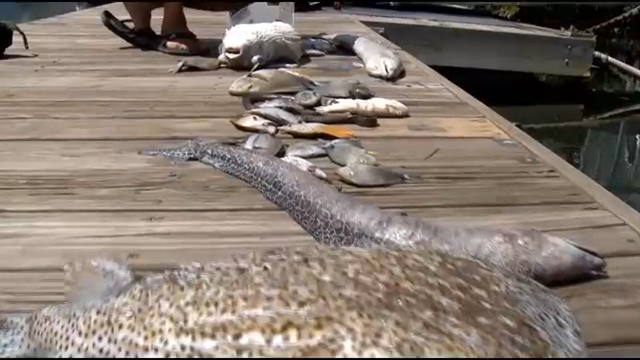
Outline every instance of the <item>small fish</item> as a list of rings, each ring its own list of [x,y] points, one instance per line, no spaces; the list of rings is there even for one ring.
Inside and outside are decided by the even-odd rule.
[[[319,53],[328,54],[332,53],[336,51],[336,47],[328,40],[321,37],[307,37],[302,40],[302,44],[305,51],[308,53],[312,51],[315,53]]]
[[[326,149],[322,146],[305,142],[299,142],[288,146],[286,150],[285,156],[303,158],[303,159],[323,157],[327,155]]]
[[[323,114],[332,113],[340,113],[347,112],[360,115],[369,116],[375,116],[381,118],[400,118],[409,116],[409,111],[407,107],[399,101],[382,98],[372,98],[367,100],[359,99],[337,99],[328,105],[317,107],[314,109],[319,113]]]
[[[280,156],[284,153],[285,147],[281,140],[268,133],[261,133],[259,134],[253,134],[248,137],[242,146],[247,149],[261,151],[268,154],[275,156]]]
[[[379,126],[377,118],[372,116],[366,116],[356,115],[349,113],[332,113],[320,115],[321,114],[315,114],[301,113],[300,118],[303,122],[310,123],[337,124],[354,124],[368,128],[374,128]]]
[[[303,121],[297,116],[283,109],[275,107],[263,107],[249,110],[245,113],[250,114],[257,115],[270,121],[274,123],[279,126],[295,124],[301,124]]]
[[[405,182],[409,177],[405,174],[398,173],[381,167],[359,163],[355,163],[339,168],[336,172],[340,179],[346,183],[358,187],[380,187],[389,186]]]
[[[322,96],[315,91],[311,90],[305,90],[297,93],[294,97],[295,102],[300,105],[306,107],[314,107],[319,105],[321,100]]]
[[[318,85],[315,81],[305,76],[286,69],[262,69],[248,74],[237,79],[230,85],[229,92],[231,96],[237,96],[275,94],[280,94],[295,93],[313,88]]]
[[[300,105],[296,103],[293,97],[287,96],[280,96],[268,99],[261,100],[257,100],[249,96],[245,96],[243,99],[243,107],[247,110],[255,109],[260,108],[269,108],[273,107],[278,108],[297,114],[304,113],[306,109]]]
[[[272,64],[297,64],[305,54],[300,36],[291,25],[278,21],[273,22],[246,24],[238,24],[227,30],[220,47],[219,61],[231,69],[244,70],[254,69]]]
[[[338,34],[325,37],[338,47],[342,48],[356,54],[360,58],[364,64],[365,69],[369,76],[379,78],[386,80],[396,80],[400,78],[405,74],[405,70],[401,60],[397,54],[392,50],[383,45],[366,38],[347,34]]]
[[[266,133],[274,135],[278,132],[277,126],[272,122],[266,119],[256,115],[252,114],[246,114],[236,118],[230,120],[231,124],[239,130],[241,131]]]
[[[286,156],[280,159],[296,167],[305,172],[308,172],[319,178],[319,179],[327,181],[328,178],[325,172],[318,167],[312,163],[302,158],[290,156]]]
[[[343,140],[335,141],[335,140],[325,144],[325,148],[331,161],[340,166],[346,166],[352,164],[363,164],[375,166],[378,165],[378,161],[373,155],[373,153],[369,152],[362,147],[361,144]]]
[[[282,132],[296,137],[307,138],[321,138],[325,137],[336,138],[349,138],[355,135],[353,131],[341,129],[334,126],[317,123],[303,123],[299,124],[292,124],[279,127],[278,130]]]

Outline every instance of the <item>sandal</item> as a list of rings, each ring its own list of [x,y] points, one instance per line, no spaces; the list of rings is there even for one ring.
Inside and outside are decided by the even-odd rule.
[[[116,18],[113,14],[106,10],[101,13],[101,20],[105,27],[123,40],[137,48],[144,50],[157,50],[159,45],[162,41],[162,37],[158,35],[150,28],[138,30],[129,28],[124,22],[129,22],[132,20],[124,20],[122,21]]]
[[[192,56],[199,55],[204,53],[206,49],[201,46],[197,50],[189,49],[172,49],[166,46],[168,41],[176,42],[179,40],[196,40],[197,36],[189,31],[182,31],[180,32],[175,32],[170,34],[162,35],[160,42],[155,49],[161,52],[172,55],[185,56]]]

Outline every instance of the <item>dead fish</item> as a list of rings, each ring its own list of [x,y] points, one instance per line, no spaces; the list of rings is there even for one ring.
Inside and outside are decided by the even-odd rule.
[[[399,56],[392,50],[383,45],[373,41],[365,37],[361,37],[345,34],[338,34],[325,37],[335,45],[354,53],[361,59],[364,64],[365,69],[369,76],[380,78],[386,80],[396,80],[404,75],[405,69]]]
[[[229,89],[229,93],[234,96],[244,96],[248,95],[259,96],[263,96],[267,94],[293,94],[307,90],[313,90],[323,97],[365,99],[372,98],[375,94],[370,88],[356,80],[340,80],[325,82],[318,82],[308,77],[288,69],[262,69],[250,73],[235,80],[231,85]]]
[[[382,357],[475,357],[517,358],[586,357],[586,346],[580,335],[580,325],[564,301],[547,288],[521,276],[500,274],[479,262],[436,252],[374,249],[368,250],[315,246],[302,248],[281,248],[253,252],[218,262],[186,264],[163,273],[142,276],[133,272],[126,264],[101,258],[76,261],[64,267],[66,304],[52,304],[23,315],[0,315],[0,358],[50,357],[110,358],[201,357],[290,357],[368,357],[372,354]]]
[[[297,93],[294,97],[294,101],[298,104],[305,107],[314,107],[320,104],[322,96],[315,91],[311,90],[305,90]]]
[[[357,99],[337,99],[328,105],[317,107],[315,109],[319,114],[333,113],[337,112],[340,113],[347,112],[367,116],[375,116],[381,118],[400,118],[409,116],[409,111],[407,107],[399,101],[382,98],[372,98],[367,100]]]
[[[264,23],[238,24],[227,30],[220,47],[219,61],[230,68],[240,70],[247,70],[274,64],[298,64],[305,53],[302,44],[302,40],[300,36],[291,25],[280,21]]]
[[[252,114],[257,115],[270,121],[274,123],[279,126],[286,125],[297,124],[301,124],[303,121],[297,116],[283,109],[275,107],[264,107],[260,108],[252,109],[245,112],[248,114]]]
[[[319,145],[306,142],[299,142],[292,144],[287,147],[285,155],[291,157],[296,157],[306,159],[311,158],[315,158],[327,156],[327,153],[325,148]]]
[[[292,113],[299,114],[306,112],[306,109],[300,105],[295,101],[293,97],[289,96],[278,96],[273,98],[262,100],[257,100],[248,95],[243,98],[243,107],[248,110],[260,108],[279,108],[288,111]]]
[[[240,131],[253,132],[267,133],[273,135],[275,135],[278,131],[276,124],[266,119],[256,115],[252,114],[246,114],[237,118],[231,119],[230,123]]]
[[[366,150],[358,143],[354,143],[350,141],[345,141],[341,140],[335,141],[336,140],[325,143],[324,147],[330,160],[336,164],[342,166],[346,166],[352,164],[378,165],[378,160],[372,155],[375,154]]]
[[[308,54],[311,50],[313,53],[317,53],[328,54],[336,52],[336,47],[328,40],[321,37],[307,37],[302,39],[302,44],[304,49]]]
[[[310,78],[287,69],[261,69],[236,79],[230,86],[229,91],[230,95],[235,96],[278,94],[295,93],[313,88],[317,83]]]
[[[340,179],[344,182],[351,185],[359,187],[378,187],[389,186],[402,183],[410,178],[405,174],[398,173],[381,167],[360,163],[353,163],[349,165],[339,168],[336,172]]]
[[[182,72],[196,70],[205,71],[218,70],[221,66],[220,62],[218,59],[190,57],[182,60],[175,66],[168,71],[174,74]]]
[[[249,136],[243,144],[243,148],[254,150],[261,151],[270,155],[276,156],[280,156],[284,153],[285,147],[281,140],[270,134],[266,133],[261,133],[259,134],[253,134]]]
[[[343,129],[334,126],[317,123],[302,123],[300,124],[292,124],[279,127],[278,130],[282,132],[296,137],[307,138],[323,138],[327,137],[334,138],[347,138],[352,137],[356,134],[352,131]]]
[[[362,127],[370,128],[374,128],[379,126],[377,118],[372,116],[366,116],[356,115],[349,113],[340,113],[316,114],[311,114],[303,112],[299,116],[302,121],[308,123],[338,124],[355,124]]]
[[[296,167],[305,172],[308,172],[319,178],[319,179],[327,181],[328,179],[327,174],[317,166],[310,162],[300,157],[288,156],[280,158],[284,161]]]
[[[499,227],[477,227],[460,224],[447,224],[384,212],[379,208],[337,191],[334,186],[330,186],[301,171],[293,171],[278,159],[237,147],[221,144],[190,141],[185,145],[175,148],[156,149],[151,152],[175,161],[198,161],[243,181],[255,188],[268,200],[285,211],[297,223],[319,243],[331,246],[346,247],[384,247],[412,249],[430,249],[451,255],[475,259],[494,269],[496,273],[519,274],[547,285],[607,277],[607,261],[596,252],[566,239],[531,229],[518,229]]]

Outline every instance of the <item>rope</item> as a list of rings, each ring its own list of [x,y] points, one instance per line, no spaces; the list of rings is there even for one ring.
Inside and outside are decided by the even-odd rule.
[[[585,32],[594,32],[610,26],[614,24],[632,17],[640,13],[640,6],[638,6],[624,13],[609,20],[599,24],[591,27],[585,30]]]

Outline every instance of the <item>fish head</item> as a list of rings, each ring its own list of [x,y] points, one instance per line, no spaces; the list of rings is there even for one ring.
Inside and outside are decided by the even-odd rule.
[[[27,315],[0,315],[0,358],[27,357],[25,356],[33,355],[29,341],[27,326]]]
[[[566,239],[531,230],[521,238],[530,241],[530,246],[539,247],[540,250],[535,252],[534,264],[532,277],[539,282],[545,285],[567,283],[571,283],[579,281],[590,280],[607,276],[605,259],[594,251],[582,247]]]
[[[384,79],[392,79],[396,78],[401,74],[404,69],[402,63],[391,58],[384,58],[379,61],[372,61],[367,64],[367,71],[372,75]]]
[[[228,62],[233,68],[235,63],[240,67],[245,67],[250,66],[252,58],[257,55],[263,55],[270,58],[270,54],[265,53],[266,49],[272,49],[289,40],[298,40],[300,36],[291,25],[283,22],[275,21],[276,22],[245,24],[239,24],[234,26],[226,32],[222,42],[222,53]]]
[[[355,173],[353,169],[347,166],[345,166],[337,169],[336,172],[340,177],[346,179],[350,179],[354,177]]]
[[[365,85],[359,82],[357,82],[352,84],[350,89],[349,92],[352,97],[356,99],[369,99],[374,97],[375,95],[374,91]]]
[[[267,83],[260,78],[248,75],[245,75],[235,80],[230,86],[229,90],[229,94],[233,96],[243,96],[251,93],[255,93],[260,92],[261,88]]]
[[[377,159],[372,155],[368,153],[365,153],[358,157],[356,161],[357,164],[368,165],[375,166],[379,165],[379,163]]]

